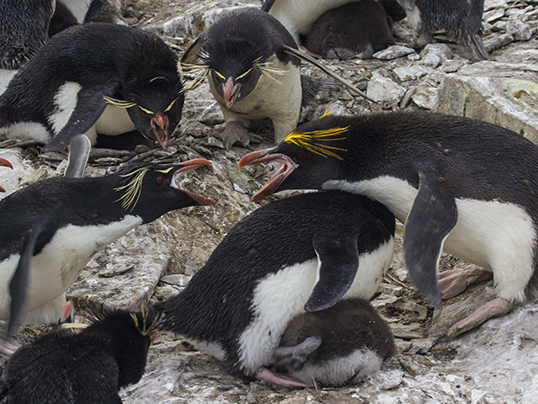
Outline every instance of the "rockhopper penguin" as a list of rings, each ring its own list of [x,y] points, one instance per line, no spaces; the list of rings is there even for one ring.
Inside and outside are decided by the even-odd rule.
[[[118,393],[119,389],[139,381],[143,374],[156,318],[155,314],[144,310],[139,313],[131,313],[117,310],[100,314],[93,323],[78,333],[69,328],[69,324],[57,327],[52,331],[30,344],[20,347],[7,364],[0,382],[0,398],[7,396],[9,404],[116,404],[122,402]]]
[[[280,338],[291,320],[300,313],[321,311],[343,299],[359,297],[368,299],[375,293],[393,256],[395,219],[384,206],[365,197],[337,191],[305,194],[273,202],[258,209],[237,224],[214,251],[203,268],[195,274],[181,293],[155,305],[155,309],[163,314],[156,329],[172,331],[248,376],[256,376],[264,380],[274,381],[266,367],[272,365],[273,351],[279,344]],[[284,382],[291,386],[308,386],[303,382],[295,380]]]
[[[59,150],[69,145],[74,136],[85,133],[95,145],[97,134],[116,135],[132,131],[136,128],[146,137],[157,141],[165,149],[169,137],[180,121],[184,98],[177,56],[157,35],[136,28],[106,23],[93,23],[72,27],[52,37],[10,82],[7,89],[0,97],[0,133],[10,138],[32,139],[46,144],[45,151]]]
[[[498,297],[449,329],[448,336],[454,336],[511,309],[513,303],[533,299],[538,283],[538,256],[537,239],[538,203],[534,195],[538,192],[538,148],[533,143],[514,132],[492,124],[467,118],[430,113],[401,112],[347,117],[330,115],[300,126],[276,147],[247,154],[240,162],[240,166],[270,161],[282,163],[282,167],[252,199],[257,200],[283,189],[337,189],[367,196],[385,205],[405,225],[404,248],[406,263],[413,281],[418,288],[433,304],[440,305],[442,296],[454,295],[454,288],[464,289],[468,281],[453,284],[445,271],[439,292],[436,272],[441,251],[445,250],[466,261],[474,263],[493,273]]]
[[[28,300],[25,306],[25,320],[30,323],[52,322],[58,319],[65,301],[64,291],[73,283],[84,266],[94,254],[140,224],[151,222],[165,213],[182,207],[214,204],[211,200],[178,188],[179,178],[187,171],[209,164],[208,160],[197,159],[171,166],[156,165],[127,167],[114,174],[98,178],[73,178],[59,177],[47,179],[18,190],[0,201],[0,312],[0,319],[5,320],[8,316],[9,295],[7,289],[14,272],[21,261],[30,265]]]
[[[316,312],[304,313],[292,319],[282,336],[279,345],[273,353],[274,361],[273,367],[276,372],[303,382],[311,387],[326,386],[338,387],[345,384],[356,383],[368,375],[379,370],[384,359],[394,354],[395,350],[394,340],[390,328],[367,300],[356,298],[341,300],[330,308]]]
[[[184,72],[203,72],[189,87],[197,86],[207,76],[211,91],[223,112],[225,123],[225,129],[220,135],[228,149],[236,140],[248,145],[248,133],[245,128],[251,120],[270,118],[273,124],[275,141],[280,141],[297,125],[301,107],[303,91],[300,70],[300,59],[305,60],[315,65],[329,75],[361,96],[369,98],[350,83],[307,55],[303,54],[297,50],[297,46],[287,30],[274,17],[253,7],[230,10],[199,36],[186,51],[181,60]]]

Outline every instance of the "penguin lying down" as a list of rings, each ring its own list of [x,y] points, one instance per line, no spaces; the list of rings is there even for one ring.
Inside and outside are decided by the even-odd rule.
[[[7,319],[9,302],[7,290],[10,280],[18,265],[30,265],[30,285],[23,318],[30,323],[52,322],[58,319],[65,300],[65,291],[73,283],[84,266],[94,254],[140,224],[151,222],[165,213],[182,207],[214,204],[211,200],[178,188],[179,179],[185,172],[209,164],[208,160],[196,159],[172,166],[151,165],[127,167],[114,174],[98,178],[70,178],[62,177],[50,178],[21,189],[0,201],[0,312],[0,319]]]
[[[475,275],[464,271],[455,280],[452,272],[444,272],[438,287],[437,270],[440,253],[444,250],[466,261],[474,263],[493,273],[498,297],[452,327],[447,336],[455,336],[511,309],[514,303],[534,298],[538,280],[537,268],[538,260],[537,237],[538,203],[534,195],[538,192],[538,148],[531,142],[514,132],[492,124],[466,118],[430,113],[401,112],[348,117],[330,116],[301,125],[276,147],[251,153],[241,158],[240,166],[270,161],[282,163],[282,167],[252,199],[257,200],[282,189],[338,189],[367,196],[385,205],[405,225],[404,248],[406,263],[413,281],[420,291],[438,306],[442,298],[462,292]]]
[[[0,382],[0,399],[7,396],[10,404],[116,404],[122,402],[118,394],[120,388],[138,382],[143,375],[151,338],[157,318],[155,314],[144,310],[139,313],[131,313],[124,311],[112,311],[103,313],[91,324],[78,333],[69,328],[70,324],[57,327],[31,344],[22,346],[11,357],[6,366]],[[81,324],[74,324],[79,328]]]
[[[0,97],[0,134],[10,138],[29,139],[46,144],[45,151],[55,151],[65,148],[75,135],[86,134],[95,145],[97,134],[118,135],[137,130],[147,138],[156,141],[165,149],[169,137],[180,121],[184,98],[177,56],[157,35],[136,28],[107,23],[93,23],[71,27],[51,38],[10,82],[6,90]]]
[[[292,319],[281,338],[279,346],[273,352],[274,363],[273,368],[276,372],[269,373],[264,368],[260,372],[267,372],[267,379],[281,378],[284,384],[297,380],[311,387],[324,386],[338,387],[350,383],[356,383],[368,375],[381,369],[382,361],[395,353],[394,340],[390,328],[367,300],[356,298],[340,301],[330,308],[316,312],[303,313]]]
[[[278,377],[268,377],[271,373],[266,367],[273,364],[273,353],[290,321],[299,314],[317,312],[329,308],[342,299],[369,298],[375,293],[393,256],[395,220],[393,216],[384,206],[365,197],[337,191],[305,194],[273,202],[258,209],[237,224],[214,251],[203,268],[194,276],[182,292],[154,306],[163,315],[156,328],[177,333],[201,350],[206,351],[247,375],[292,386],[308,386],[302,381],[283,381]]]
[[[4,166],[13,169],[13,167],[11,163],[7,160],[2,158],[0,158],[0,166]],[[4,188],[0,186],[0,192],[5,192],[5,190]]]
[[[275,141],[281,141],[297,124],[302,103],[305,99],[305,84],[309,81],[300,75],[301,60],[309,61],[355,93],[375,102],[347,81],[311,57],[299,51],[293,37],[279,21],[267,13],[252,7],[247,7],[228,12],[201,34],[186,51],[181,60],[184,71],[203,73],[188,87],[193,88],[207,77],[210,88],[224,115],[225,129],[220,135],[228,149],[237,141],[248,144],[249,133],[246,129],[251,121],[267,118],[272,119]]]

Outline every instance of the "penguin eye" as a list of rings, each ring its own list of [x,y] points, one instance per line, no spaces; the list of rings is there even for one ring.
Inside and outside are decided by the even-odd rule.
[[[300,153],[298,154],[297,154],[296,158],[299,162],[300,161],[304,160],[305,156],[301,153]]]
[[[157,181],[160,185],[161,184],[165,181],[164,180],[162,176],[158,176],[160,177],[157,177]]]
[[[142,117],[146,117],[147,116],[147,112],[146,114],[145,112],[141,110],[140,112]]]
[[[251,76],[251,74],[249,74],[245,76],[243,80],[245,81],[245,82],[250,80]]]

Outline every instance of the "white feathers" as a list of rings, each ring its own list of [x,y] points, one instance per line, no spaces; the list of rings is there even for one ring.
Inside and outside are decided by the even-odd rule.
[[[536,232],[532,217],[522,208],[513,204],[494,201],[485,201],[466,199],[456,199],[458,218],[456,225],[445,240],[443,249],[466,261],[471,262],[493,271],[496,285],[499,296],[509,300],[524,301],[524,290],[534,270],[533,264],[534,248],[536,241]],[[343,181],[329,181],[324,185],[324,189],[339,189],[367,196],[384,204],[401,221],[405,223],[418,191],[407,182],[393,177],[385,176],[354,183]]]
[[[77,96],[82,87],[77,82],[67,82],[60,86],[54,97],[54,112],[48,117],[48,121],[52,128],[55,134],[59,133],[68,121],[77,104]]]
[[[69,225],[57,231],[52,239],[39,254],[33,257],[30,270],[29,297],[25,307],[26,312],[34,311],[33,320],[37,322],[45,322],[50,320],[50,316],[58,320],[61,310],[51,314],[47,304],[51,303],[56,306],[53,301],[62,296],[68,287],[74,282],[85,265],[94,254],[132,229],[142,223],[142,218],[130,215],[119,221],[107,225],[85,226],[79,226]],[[0,263],[0,319],[4,320],[9,317],[8,312],[9,283],[18,264],[19,258],[19,252],[12,255],[6,260]]]

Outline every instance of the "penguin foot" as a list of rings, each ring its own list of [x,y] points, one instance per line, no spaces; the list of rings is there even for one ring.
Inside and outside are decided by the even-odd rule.
[[[240,142],[246,148],[249,144],[249,140],[250,136],[248,131],[240,121],[230,121],[226,122],[224,130],[222,132],[216,134],[223,140],[224,146],[229,150],[236,142]]]
[[[449,340],[454,338],[468,331],[477,327],[488,320],[506,314],[512,310],[515,305],[506,299],[499,297],[482,306],[466,318],[453,325],[448,331],[444,338],[444,339]]]
[[[18,347],[4,340],[0,340],[0,353],[6,355],[6,356],[10,356],[14,354],[17,351]]]
[[[303,382],[299,380],[292,377],[274,372],[267,368],[262,366],[257,369],[255,375],[257,379],[278,385],[286,387],[294,387],[307,388],[311,386],[309,386]]]
[[[491,279],[493,275],[492,272],[474,265],[471,265],[465,268],[449,270],[439,273],[438,278],[438,283],[442,298],[444,300],[449,299],[463,292],[469,285]]]

